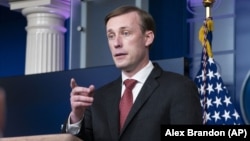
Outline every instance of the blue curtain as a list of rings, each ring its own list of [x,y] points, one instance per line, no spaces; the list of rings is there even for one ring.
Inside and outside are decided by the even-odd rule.
[[[186,0],[177,1],[175,0],[159,0],[157,1],[153,0],[149,0],[149,11],[152,15],[156,22],[156,33],[155,40],[151,49],[150,53],[150,57],[152,60],[167,59],[169,58],[184,57],[188,55],[188,46],[189,48],[188,37],[189,33],[188,32],[188,25],[186,21],[188,16],[188,13],[186,9]]]

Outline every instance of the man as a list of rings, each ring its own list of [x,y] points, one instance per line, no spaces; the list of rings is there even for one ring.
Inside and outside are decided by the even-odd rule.
[[[72,110],[67,121],[63,127],[63,132],[71,133],[81,138],[85,141],[161,141],[161,125],[180,124],[202,124],[202,111],[199,99],[198,90],[193,81],[182,75],[170,72],[163,71],[161,67],[149,60],[149,53],[150,47],[154,40],[155,32],[155,26],[154,21],[150,14],[134,6],[122,6],[109,13],[105,18],[105,23],[109,47],[116,67],[121,70],[121,76],[115,80],[95,91],[94,84],[87,87],[78,86],[74,79],[71,80],[71,86],[72,88],[70,101]],[[119,108],[120,101],[125,88],[123,81],[127,79],[134,79],[137,81],[133,90],[133,105],[123,125],[119,125],[122,112]],[[122,105],[120,108],[125,108]]]

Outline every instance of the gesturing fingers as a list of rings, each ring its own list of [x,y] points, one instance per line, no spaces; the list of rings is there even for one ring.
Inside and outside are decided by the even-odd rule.
[[[93,97],[78,95],[73,96],[71,98],[71,102],[74,106],[78,107],[79,106],[90,106],[93,102],[94,98],[93,100]]]
[[[70,82],[70,86],[72,90],[71,92],[71,96],[74,95],[79,95],[88,96],[92,97],[93,95],[94,89],[95,89],[94,85],[89,85],[91,86],[87,87],[78,86],[74,78],[72,78]]]
[[[92,105],[94,100],[93,95],[94,87],[95,86],[91,85],[88,87],[78,86],[74,78],[73,77],[70,81],[71,92],[70,95],[71,95],[70,100],[72,110],[71,115],[72,122],[73,121],[78,121],[83,118],[82,117],[84,112],[87,107]]]

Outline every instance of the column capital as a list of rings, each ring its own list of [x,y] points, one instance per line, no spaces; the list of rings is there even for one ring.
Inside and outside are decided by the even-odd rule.
[[[58,9],[65,12],[63,14],[66,19],[70,16],[70,6],[71,0],[9,0],[9,5],[11,10],[17,10],[24,9],[32,7],[48,7]]]

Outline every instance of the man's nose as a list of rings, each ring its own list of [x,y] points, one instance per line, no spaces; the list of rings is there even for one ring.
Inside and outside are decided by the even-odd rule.
[[[121,47],[122,43],[121,37],[120,36],[116,36],[115,40],[114,41],[114,45],[117,49],[117,47]]]

